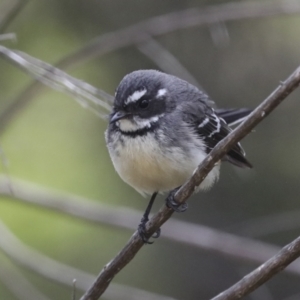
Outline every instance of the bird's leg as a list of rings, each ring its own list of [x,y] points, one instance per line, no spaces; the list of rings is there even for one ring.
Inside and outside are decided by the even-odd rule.
[[[148,244],[152,244],[154,242],[149,242],[149,238],[147,238],[145,233],[146,229],[146,223],[147,223],[149,219],[149,215],[155,199],[157,195],[157,192],[156,192],[154,193],[153,193],[146,209],[144,214],[138,227],[138,232],[140,236],[144,243]],[[158,238],[160,235],[161,229],[160,231],[160,227],[154,234],[152,237],[154,238]]]
[[[174,197],[176,193],[180,187],[178,187],[170,192],[166,200],[166,205],[168,208],[172,208],[175,212],[179,212],[180,213],[186,211],[188,207],[188,204],[186,202],[182,203],[178,203],[175,199]]]

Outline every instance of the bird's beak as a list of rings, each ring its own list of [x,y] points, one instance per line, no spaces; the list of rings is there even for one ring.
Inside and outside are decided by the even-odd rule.
[[[110,123],[113,123],[130,115],[129,114],[129,113],[122,111],[117,111],[119,112],[114,112],[116,113],[112,114],[110,121]]]

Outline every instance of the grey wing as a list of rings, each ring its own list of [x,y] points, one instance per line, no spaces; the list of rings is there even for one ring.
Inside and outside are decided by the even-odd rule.
[[[198,121],[193,124],[194,128],[204,141],[206,145],[207,149],[206,148],[207,154],[215,147],[217,143],[223,139],[232,131],[224,119],[220,118],[215,114],[213,110],[206,112]],[[227,160],[231,163],[239,167],[248,168],[252,168],[252,166],[245,157],[245,153],[239,142],[228,152],[225,158]]]

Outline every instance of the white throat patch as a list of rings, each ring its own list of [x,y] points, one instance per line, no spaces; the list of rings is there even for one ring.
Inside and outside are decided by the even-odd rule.
[[[146,119],[143,119],[136,116],[131,120],[127,119],[122,119],[118,121],[117,121],[116,125],[120,128],[121,131],[126,132],[133,132],[147,128],[151,129],[152,124],[157,122],[162,115],[158,115],[160,116],[154,116],[150,118]]]

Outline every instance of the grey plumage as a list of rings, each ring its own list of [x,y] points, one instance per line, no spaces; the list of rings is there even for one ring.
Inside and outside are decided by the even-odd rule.
[[[213,147],[231,131],[226,121],[231,123],[247,115],[245,110],[213,110],[213,103],[205,93],[187,82],[176,77],[154,70],[139,70],[126,75],[120,83],[116,91],[113,111],[109,119],[109,125],[105,135],[110,156],[117,172],[123,180],[142,194],[152,194],[151,198],[138,228],[139,235],[145,243],[150,243],[146,230],[146,225],[152,205],[158,192],[170,191],[182,185],[193,173],[196,167],[202,162]],[[240,167],[252,167],[245,157],[245,153],[240,144],[236,144],[227,154],[225,159]],[[220,162],[218,162],[197,189],[209,189],[219,177]],[[173,197],[174,193],[170,193],[166,200],[167,206],[179,212],[185,211],[187,204],[178,204]],[[159,229],[153,237],[159,237],[160,233]]]
[[[226,116],[225,111],[218,110],[224,118],[218,116],[212,107],[213,103],[206,94],[187,82],[176,77],[154,70],[139,70],[126,75],[120,83],[116,91],[113,112],[110,117],[110,122],[106,134],[106,140],[110,155],[115,168],[123,180],[140,192],[145,193],[163,192],[171,190],[181,185],[190,177],[197,166],[218,142],[226,136],[231,131],[224,119],[234,115],[232,112]],[[227,154],[225,159],[240,167],[251,167],[250,163],[246,160],[244,151],[238,143]],[[207,189],[218,179],[220,166],[217,164],[198,188]]]

